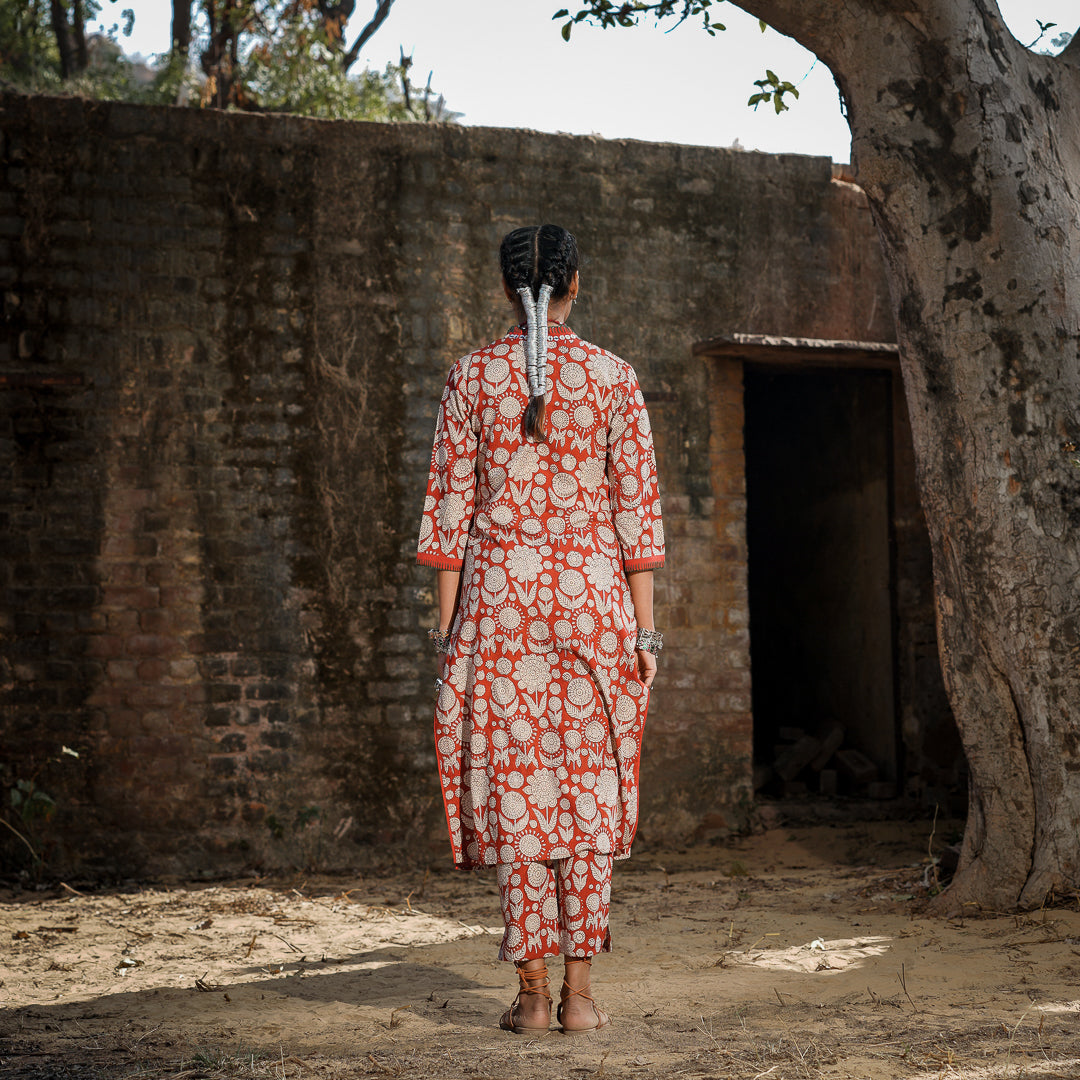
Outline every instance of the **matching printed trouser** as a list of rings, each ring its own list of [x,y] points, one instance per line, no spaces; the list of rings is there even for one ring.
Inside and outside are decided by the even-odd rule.
[[[586,852],[569,858],[539,862],[517,862],[498,865],[498,877],[505,930],[499,953],[501,960],[516,961],[563,954],[581,956],[610,951],[609,919],[612,861],[611,855]]]

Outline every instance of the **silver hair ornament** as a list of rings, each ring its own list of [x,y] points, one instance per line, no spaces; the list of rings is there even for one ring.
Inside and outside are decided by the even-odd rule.
[[[534,300],[530,288],[524,285],[517,290],[522,300],[526,315],[527,329],[525,348],[528,389],[530,398],[545,396],[547,377],[547,316],[549,300],[553,290],[550,285],[545,284],[540,287],[538,300]]]
[[[536,376],[537,354],[537,307],[529,286],[523,286],[517,290],[523,304],[526,316],[527,328],[525,347],[526,372],[530,397],[534,396],[533,391]]]
[[[548,320],[548,313],[549,301],[553,291],[552,285],[544,284],[540,286],[537,304],[536,319],[538,331],[535,368],[536,376],[536,390],[530,383],[530,396],[542,397],[546,396],[547,382]]]

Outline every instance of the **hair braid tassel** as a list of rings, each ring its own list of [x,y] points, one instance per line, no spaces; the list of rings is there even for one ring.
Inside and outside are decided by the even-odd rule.
[[[535,301],[528,286],[523,286],[517,290],[525,309],[527,328],[525,347],[526,367],[529,401],[523,423],[525,435],[546,442],[544,430],[546,383],[547,333],[547,313],[548,299],[552,290],[550,286],[545,285],[540,288],[540,304]],[[543,344],[539,341],[542,327]]]
[[[536,375],[537,353],[538,344],[537,337],[537,310],[535,301],[528,286],[523,286],[517,290],[522,300],[526,316],[527,330],[525,346],[526,371],[529,395],[533,397]]]

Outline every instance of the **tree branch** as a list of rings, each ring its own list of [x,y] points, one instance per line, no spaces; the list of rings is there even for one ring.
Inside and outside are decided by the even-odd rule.
[[[376,10],[374,14],[343,58],[342,64],[343,70],[347,72],[358,57],[360,51],[370,38],[375,34],[385,21],[389,14],[395,0],[377,0]]]
[[[800,0],[796,3],[786,0],[730,0],[733,4],[755,17],[764,20],[778,32],[794,39],[831,66],[830,57],[835,55],[840,44],[858,28],[858,24],[864,13],[865,0],[839,3],[834,0]]]

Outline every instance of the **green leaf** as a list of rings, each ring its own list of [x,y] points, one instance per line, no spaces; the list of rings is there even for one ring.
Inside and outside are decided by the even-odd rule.
[[[563,25],[561,29],[561,35],[564,41],[569,42],[573,24],[572,20]]]
[[[566,7],[556,12],[552,17],[553,20],[569,16],[569,11]]]
[[[759,18],[759,27],[761,32],[765,33],[768,28],[768,25],[765,20]]]
[[[780,94],[776,92],[773,96],[775,111],[777,115],[788,109],[788,106],[784,103]]]
[[[777,85],[779,81],[775,73],[772,70],[768,69],[766,71],[766,81],[773,85]]]
[[[758,104],[769,97],[769,95],[764,93],[756,93],[750,97],[747,103],[748,106],[753,106]]]

